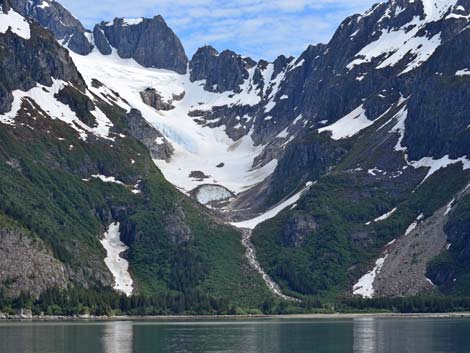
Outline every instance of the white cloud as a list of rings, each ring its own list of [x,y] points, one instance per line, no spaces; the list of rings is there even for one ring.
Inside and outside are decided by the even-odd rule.
[[[62,0],[63,5],[71,10],[90,29],[94,24],[103,20],[110,20],[115,17],[150,17],[160,13],[181,39],[189,56],[193,54],[197,48],[209,43],[220,50],[230,49],[257,59],[261,58],[272,59],[281,54],[298,56],[307,45],[328,41],[340,22],[349,15],[366,10],[375,1],[371,0],[207,0],[135,0],[131,2],[122,0],[102,0],[98,2],[94,0]]]

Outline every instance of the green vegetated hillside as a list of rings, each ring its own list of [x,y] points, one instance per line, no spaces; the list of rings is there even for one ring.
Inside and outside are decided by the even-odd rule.
[[[340,140],[333,149],[348,148],[348,153],[334,169],[319,178],[317,182],[293,209],[286,210],[275,218],[260,225],[255,229],[253,239],[260,262],[267,272],[279,283],[286,293],[296,296],[313,296],[332,299],[350,296],[352,287],[362,275],[372,268],[387,243],[402,236],[413,221],[422,214],[426,220],[439,209],[449,204],[452,199],[469,184],[470,176],[469,171],[463,171],[461,163],[452,165],[435,173],[421,184],[427,173],[427,168],[417,169],[403,166],[402,152],[393,151],[398,136],[387,131],[377,133],[377,128],[386,124],[392,126],[389,114],[366,131],[353,139],[350,147]],[[452,247],[437,258],[429,267],[434,276],[429,276],[444,294],[470,295],[465,268],[468,263],[465,251],[467,245],[468,221],[468,195],[453,209],[445,229]],[[372,221],[396,208],[397,210],[388,218],[379,222]],[[311,144],[318,144],[323,138],[315,133],[311,136]]]
[[[43,249],[62,264],[65,275],[61,275],[62,267],[58,266],[55,276],[61,280],[21,285],[23,273],[2,278],[2,289],[11,296],[17,296],[20,290],[37,294],[53,285],[64,289],[69,286],[99,288],[113,285],[113,280],[104,263],[105,251],[99,242],[107,226],[115,221],[120,222],[124,241],[130,248],[127,254],[137,293],[147,295],[179,294],[192,297],[197,293],[210,298],[227,300],[232,306],[257,308],[270,294],[259,276],[251,270],[245,260],[239,232],[223,224],[168,183],[154,164],[146,147],[131,136],[127,129],[124,110],[101,102],[100,107],[114,122],[113,140],[97,139],[90,134],[87,141],[80,139],[77,132],[64,123],[50,119],[29,100],[25,100],[15,126],[3,126],[0,130],[0,220],[2,229],[16,228],[24,236],[31,237]],[[83,104],[87,98],[74,89],[61,91],[70,105],[86,111]],[[103,182],[91,175],[111,176],[123,184]],[[37,271],[43,271],[49,264],[48,260],[36,262]],[[23,251],[5,247],[4,251]],[[140,193],[132,193],[137,187]]]

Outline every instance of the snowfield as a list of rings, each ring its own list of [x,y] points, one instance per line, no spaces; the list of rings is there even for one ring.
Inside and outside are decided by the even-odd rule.
[[[368,119],[365,113],[365,110],[362,105],[357,108],[348,114],[331,125],[318,129],[320,133],[327,131],[331,131],[333,140],[338,140],[347,138],[351,137],[355,135],[366,128],[372,125],[374,121]]]
[[[104,238],[100,241],[107,253],[107,257],[105,259],[105,263],[115,279],[115,284],[114,289],[124,293],[129,296],[133,293],[133,281],[128,271],[129,266],[128,262],[119,255],[129,248],[120,240],[120,234],[119,229],[120,225],[117,221],[109,226],[107,232],[104,233]]]
[[[7,14],[3,12],[1,5],[0,6],[0,33],[6,33],[10,27],[11,31],[24,39],[29,40],[31,37],[31,32],[29,24],[24,17],[19,14],[12,9]]]
[[[122,59],[114,52],[109,56],[104,56],[96,51],[87,56],[82,56],[72,53],[72,58],[90,87],[92,79],[97,79],[108,88],[89,88],[95,93],[103,97],[105,89],[112,89],[128,102],[126,109],[135,108],[140,110],[147,121],[158,129],[175,148],[175,152],[170,161],[156,160],[155,162],[167,179],[184,192],[189,192],[200,185],[209,184],[221,185],[235,193],[240,193],[259,183],[273,173],[277,165],[276,159],[261,168],[253,168],[254,159],[262,152],[264,146],[255,146],[252,138],[248,135],[237,141],[230,140],[223,127],[213,128],[200,126],[188,113],[194,110],[210,110],[212,107],[237,104],[252,105],[259,103],[260,99],[256,90],[248,86],[249,78],[242,86],[242,93],[234,95],[230,91],[221,94],[204,91],[204,82],[190,82],[189,74],[182,75],[167,70],[144,68],[131,59]],[[164,100],[169,101],[176,95],[186,93],[182,100],[173,102],[175,109],[168,111],[158,111],[142,102],[140,93],[147,88],[154,88],[159,92]],[[191,172],[200,172],[209,177],[203,179],[190,177]],[[222,168],[218,167],[221,163],[225,164]]]

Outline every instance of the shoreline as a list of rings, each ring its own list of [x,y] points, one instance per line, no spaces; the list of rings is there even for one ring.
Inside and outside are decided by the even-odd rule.
[[[157,322],[200,321],[237,320],[272,320],[276,319],[281,320],[311,320],[350,319],[383,318],[439,318],[443,319],[448,318],[470,318],[470,312],[452,312],[450,313],[343,313],[321,314],[297,314],[275,315],[209,315],[193,316],[189,315],[175,316],[74,316],[34,316],[30,317],[15,315],[0,317],[0,323],[9,322],[90,322],[107,322],[130,321]]]

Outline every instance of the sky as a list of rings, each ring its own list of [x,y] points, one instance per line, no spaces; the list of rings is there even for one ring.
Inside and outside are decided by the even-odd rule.
[[[362,13],[380,0],[97,0],[61,0],[60,2],[67,8],[90,29],[98,22],[111,20],[116,17],[134,18],[139,17],[152,17],[160,13],[181,40],[189,57],[201,46],[212,45],[218,50],[230,49],[245,56],[249,56],[256,60],[261,59],[273,60],[280,54],[298,56],[308,45],[327,42],[343,19],[355,13]]]

